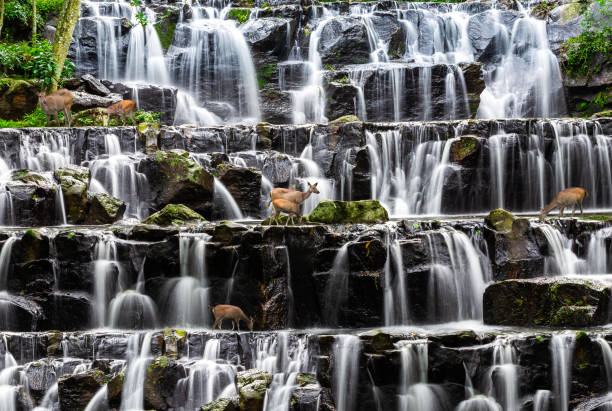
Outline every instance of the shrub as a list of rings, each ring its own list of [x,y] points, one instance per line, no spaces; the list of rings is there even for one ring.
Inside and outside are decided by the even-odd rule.
[[[583,25],[585,29],[580,35],[567,41],[563,46],[563,51],[566,58],[565,64],[566,70],[570,75],[588,77],[601,71],[601,65],[609,62],[603,61],[597,64],[597,57],[602,56],[604,60],[609,58],[612,47],[612,5],[606,0],[597,0],[588,8],[584,14],[584,18]],[[595,10],[599,16],[595,19]],[[600,6],[595,9],[596,5]]]
[[[44,127],[46,124],[46,117],[43,111],[38,107],[34,112],[25,115],[23,120],[7,120],[0,118],[0,128],[10,128],[33,127]],[[60,113],[60,117],[64,115]]]

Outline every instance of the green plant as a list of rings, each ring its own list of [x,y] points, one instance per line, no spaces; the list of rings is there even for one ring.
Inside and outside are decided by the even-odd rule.
[[[346,74],[338,81],[342,84],[347,85],[350,83],[350,80]]]
[[[328,63],[327,62],[324,66],[325,69],[329,71],[334,71],[335,69],[336,68],[332,65]]]
[[[15,120],[5,120],[0,118],[0,128],[10,128],[33,127],[44,127],[46,123],[46,117],[43,111],[39,107],[33,112],[25,115],[23,120],[13,121]]]
[[[596,56],[602,56],[603,59],[609,59],[610,53],[612,49],[612,3],[606,0],[596,0],[584,13],[583,25],[585,30],[580,35],[569,40],[563,44],[562,49],[565,56],[565,68],[569,75],[588,77],[601,71],[604,61],[596,61]],[[594,8],[597,7],[598,18],[594,18]]]
[[[137,123],[154,123],[159,122],[159,118],[161,115],[161,113],[155,112],[141,111],[137,111],[134,116],[135,119]]]
[[[141,26],[146,27],[148,23],[148,20],[146,16],[143,11],[140,10],[136,12],[135,17],[138,22]],[[137,8],[141,6],[141,1],[139,0],[131,0],[130,5]]]
[[[237,20],[240,24],[244,24],[245,22],[249,20],[250,14],[250,10],[248,9],[233,8],[229,11],[228,16],[228,18],[235,20]]]

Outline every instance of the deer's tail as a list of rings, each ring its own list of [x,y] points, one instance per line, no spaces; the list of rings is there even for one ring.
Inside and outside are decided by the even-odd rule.
[[[266,207],[268,207],[269,208],[272,202],[272,199],[270,199],[267,203]]]

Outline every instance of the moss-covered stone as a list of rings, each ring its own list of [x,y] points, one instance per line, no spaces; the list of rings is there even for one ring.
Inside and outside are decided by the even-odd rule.
[[[476,159],[480,146],[478,137],[474,136],[466,135],[453,142],[451,145],[451,160],[456,163],[463,164],[467,162],[473,163]]]
[[[154,153],[159,149],[158,140],[160,133],[160,124],[157,122],[143,122],[139,123],[137,128],[140,139],[144,142],[145,148],[145,152],[149,154]]]
[[[385,222],[389,220],[388,213],[378,200],[344,201],[338,201],[326,200],[320,202],[308,217],[308,221],[331,224],[352,223],[363,223],[368,224]]]
[[[346,115],[335,119],[335,120],[329,122],[330,124],[343,123],[355,122],[359,122],[361,121],[357,116],[353,115]]]
[[[171,46],[174,34],[176,27],[176,23],[165,23],[167,24],[160,23],[156,23],[154,26],[158,35],[161,45],[164,51],[167,51],[170,46]]]
[[[34,83],[24,80],[7,78],[0,81],[0,118],[10,120],[21,120],[25,115],[34,111],[38,104],[38,98],[37,94],[38,90]]]
[[[125,375],[125,371],[117,374],[110,378],[107,384],[107,397],[109,405],[114,408],[119,408],[121,401],[123,387]]]
[[[238,396],[231,398],[222,398],[204,405],[200,409],[200,411],[240,411],[240,405]]]
[[[186,340],[186,331],[177,329],[166,329],[163,333],[163,338],[165,350],[164,355],[171,359],[178,359],[179,355],[183,348]]]
[[[610,301],[610,289],[607,283],[576,278],[538,278],[526,280],[506,280],[491,285],[486,289],[483,299],[484,323],[502,325],[541,326],[571,327],[575,326],[586,327],[607,323]]]
[[[76,127],[89,126],[107,126],[108,116],[105,108],[100,107],[96,107],[76,112],[72,117],[72,121],[71,125]]]
[[[20,249],[22,256],[21,258],[24,263],[49,257],[49,237],[43,233],[44,229],[38,228],[33,229],[28,229],[21,238],[20,245]]]
[[[103,193],[98,193],[89,198],[89,208],[86,219],[86,223],[95,225],[102,224],[111,224],[123,218],[126,208],[125,202],[116,198]]]
[[[490,212],[485,218],[485,222],[491,227],[498,231],[503,232],[510,232],[515,218],[513,214],[505,210],[501,209],[497,209]]]
[[[206,221],[205,218],[185,205],[179,204],[168,204],[161,210],[155,213],[143,220],[143,224],[152,224],[162,226],[168,226],[172,225],[177,226],[182,226],[189,222],[201,222]]]
[[[599,112],[593,114],[591,117],[594,118],[603,118],[612,117],[612,110],[607,110]]]
[[[262,409],[266,391],[272,380],[272,375],[256,369],[249,370],[237,373],[236,378],[236,384],[239,395],[240,409],[244,411],[258,411]]]
[[[67,220],[72,223],[80,223],[85,219],[87,212],[87,192],[89,185],[90,172],[88,168],[75,165],[69,165],[56,170],[53,175],[61,187],[64,200],[64,204],[66,211]]]
[[[161,187],[161,191],[158,197],[158,203],[165,205],[183,203],[198,199],[198,201],[204,201],[212,198],[214,190],[214,177],[194,160],[189,155],[185,150],[171,150],[169,151],[157,151],[154,156],[158,164],[158,168],[161,179],[160,183]]]

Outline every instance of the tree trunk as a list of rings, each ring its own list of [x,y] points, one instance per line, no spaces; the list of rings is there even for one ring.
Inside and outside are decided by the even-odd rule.
[[[0,0],[0,35],[3,27],[3,26],[5,10],[5,0]]]
[[[53,58],[57,66],[57,70],[56,77],[52,86],[52,90],[57,89],[57,81],[61,76],[64,64],[69,48],[75,27],[79,19],[81,0],[65,0],[60,13],[54,39],[53,50]]]
[[[37,30],[37,13],[36,0],[32,0],[32,40],[34,40],[36,36]]]

